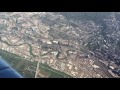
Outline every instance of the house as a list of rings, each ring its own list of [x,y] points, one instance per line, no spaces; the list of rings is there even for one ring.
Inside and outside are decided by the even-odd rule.
[[[48,44],[52,44],[52,42],[50,40],[46,39],[42,39],[42,42]]]
[[[60,40],[60,44],[65,45],[69,45],[69,41],[67,40]]]
[[[53,43],[58,44],[59,42],[60,41],[55,41],[54,39]]]

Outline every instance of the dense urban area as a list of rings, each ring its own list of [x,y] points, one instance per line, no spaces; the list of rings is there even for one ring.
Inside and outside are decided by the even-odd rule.
[[[120,12],[0,12],[0,57],[6,60],[9,64],[26,78],[119,78],[120,76]]]

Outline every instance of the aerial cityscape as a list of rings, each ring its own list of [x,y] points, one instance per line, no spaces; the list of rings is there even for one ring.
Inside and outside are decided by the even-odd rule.
[[[0,12],[0,57],[4,58],[10,65],[22,75],[26,78],[119,78],[120,76],[120,12]]]

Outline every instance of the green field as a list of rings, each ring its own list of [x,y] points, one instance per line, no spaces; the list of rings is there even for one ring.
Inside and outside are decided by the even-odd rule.
[[[41,69],[49,73],[50,74],[49,78],[71,78],[73,77],[69,75],[64,73],[65,72],[63,72],[56,70],[45,64],[40,63],[40,69]]]
[[[15,54],[5,51],[0,49],[0,56],[2,56],[7,62],[11,64],[11,66],[23,75],[23,77],[30,78],[34,78],[35,76],[35,71],[30,71],[26,69],[29,67],[36,67],[37,66],[37,62],[33,62],[26,60],[23,58]],[[47,73],[49,73],[49,78],[73,78],[71,76],[63,72],[56,70],[45,64],[40,63],[39,69]],[[39,77],[41,77],[40,75]]]

